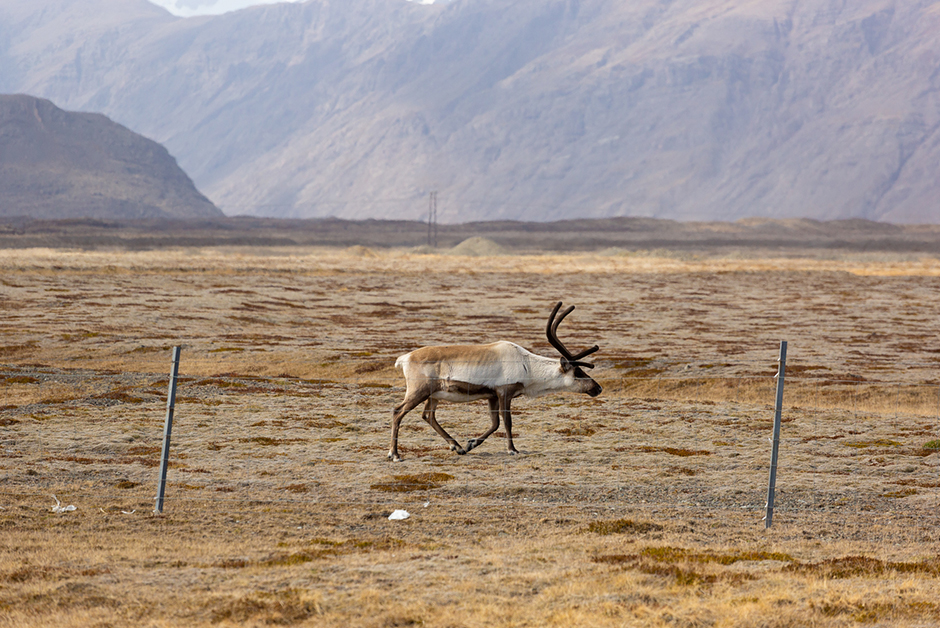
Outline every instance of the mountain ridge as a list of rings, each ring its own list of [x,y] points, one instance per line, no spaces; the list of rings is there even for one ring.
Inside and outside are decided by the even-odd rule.
[[[627,4],[606,0],[481,0],[425,5],[398,0],[324,0],[258,7],[214,17],[177,19],[142,0],[80,0],[83,7],[111,6],[125,17],[91,25],[66,6],[77,33],[69,46],[53,45],[62,28],[21,7],[19,21],[7,19],[15,0],[0,0],[0,66],[21,68],[0,78],[0,88],[34,92],[69,108],[100,111],[169,147],[203,190],[229,214],[247,213],[287,217],[418,218],[427,212],[427,193],[439,191],[441,221],[596,217],[626,215],[695,220],[732,220],[746,216],[837,218],[857,217],[896,222],[936,222],[938,189],[931,170],[940,157],[940,13],[926,0],[899,5],[889,0],[866,0],[837,6],[825,1],[710,2],[641,0]],[[36,0],[39,8],[62,7],[62,0]]]
[[[47,100],[24,95],[0,95],[0,216],[26,215],[35,218],[187,218],[221,216],[221,212],[199,192],[163,146],[136,134],[100,114],[63,111]]]

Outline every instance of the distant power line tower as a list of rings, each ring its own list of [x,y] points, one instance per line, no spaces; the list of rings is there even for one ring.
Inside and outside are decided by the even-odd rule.
[[[428,245],[436,248],[438,243],[437,209],[437,191],[432,191],[429,195],[428,228]]]

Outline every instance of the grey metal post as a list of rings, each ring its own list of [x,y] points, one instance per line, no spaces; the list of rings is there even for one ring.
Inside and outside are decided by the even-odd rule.
[[[774,508],[775,486],[779,448],[785,371],[787,348],[787,341],[781,341],[780,346],[779,363],[777,376],[775,411],[773,433],[771,462],[765,520],[765,528],[771,528]]]
[[[438,228],[437,223],[438,219],[437,208],[437,191],[431,191],[429,194],[429,206],[428,229],[428,246],[437,247],[438,235]],[[433,241],[432,238],[432,227],[433,229]]]
[[[175,346],[172,352],[172,359],[173,363],[169,385],[166,416],[160,467],[158,490],[156,501],[155,513],[163,513],[163,508],[171,438],[173,417],[174,412],[181,347]]]

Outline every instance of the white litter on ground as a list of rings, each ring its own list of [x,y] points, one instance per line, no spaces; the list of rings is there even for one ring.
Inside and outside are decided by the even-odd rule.
[[[402,520],[406,519],[410,517],[410,515],[407,511],[403,510],[396,510],[387,518],[390,520]]]
[[[75,511],[76,509],[75,505],[62,506],[60,502],[54,494],[52,498],[56,501],[56,505],[52,506],[51,511],[55,513],[61,513]]]

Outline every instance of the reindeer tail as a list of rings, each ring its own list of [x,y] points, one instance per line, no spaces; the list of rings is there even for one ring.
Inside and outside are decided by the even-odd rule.
[[[411,353],[400,356],[396,361],[395,368],[403,370],[409,361]]]

